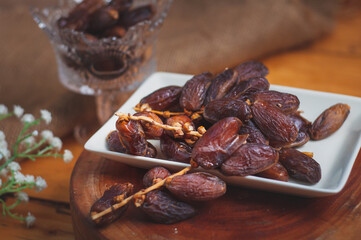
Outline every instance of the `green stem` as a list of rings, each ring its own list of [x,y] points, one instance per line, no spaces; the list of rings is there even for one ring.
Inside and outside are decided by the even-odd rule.
[[[4,163],[4,164],[0,166],[0,171],[9,165],[16,157],[16,155],[14,155],[9,159]]]
[[[12,112],[7,114],[1,115],[0,116],[0,121],[9,117],[15,114]]]

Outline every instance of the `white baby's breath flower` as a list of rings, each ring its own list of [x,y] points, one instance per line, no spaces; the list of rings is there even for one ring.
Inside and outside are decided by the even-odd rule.
[[[13,171],[15,172],[21,170],[21,168],[18,162],[12,162],[10,163],[9,163],[7,167],[8,169]]]
[[[25,175],[24,180],[25,182],[30,183],[34,183],[35,181],[35,179],[33,175],[27,175],[29,174]]]
[[[7,114],[8,113],[8,109],[4,104],[0,104],[0,114],[2,115],[3,114]]]
[[[32,136],[31,136],[27,138],[22,142],[24,143],[30,146],[31,147],[32,145],[33,147],[36,141],[34,137]]]
[[[3,178],[7,177],[9,171],[7,171],[9,170],[5,168],[1,170],[0,171],[0,177],[4,177]]]
[[[47,110],[43,110],[45,109],[41,110],[40,109],[41,114],[41,118],[47,123],[45,124],[49,124],[51,122],[52,118],[51,113]]]
[[[66,149],[67,150],[64,150],[63,158],[65,163],[70,163],[72,161],[73,157],[73,155],[71,151]]]
[[[49,144],[51,145],[56,149],[54,150],[60,151],[62,147],[62,142],[60,138],[58,137],[54,137],[50,140]]]
[[[4,157],[5,159],[9,159],[11,157],[11,153],[8,149],[4,148],[0,148],[0,160]]]
[[[0,130],[0,142],[3,141],[5,141],[6,137],[5,139],[5,135],[4,132]]]
[[[27,202],[29,201],[29,197],[27,193],[20,191],[15,194],[18,200],[22,201],[23,202]]]
[[[28,214],[25,219],[26,226],[28,227],[28,228],[33,226],[36,220],[36,218],[32,215],[31,214],[29,211]]]
[[[38,130],[34,130],[32,133],[33,136],[38,136],[39,134]]]
[[[33,115],[28,113],[26,114],[24,114],[21,120],[23,123],[29,123],[34,121],[35,119]]]
[[[24,110],[21,106],[17,105],[14,105],[13,111],[15,115],[19,118],[23,115],[24,111]]]
[[[14,173],[14,177],[16,182],[25,182],[25,177],[21,172],[17,171],[15,172]]]
[[[47,183],[46,182],[42,177],[38,176],[37,178],[36,176],[35,186],[35,190],[36,192],[40,192],[41,191],[47,187]]]
[[[41,136],[44,140],[45,138],[47,142],[50,143],[51,139],[55,137],[54,136],[52,132],[53,131],[47,130],[43,130],[40,135],[41,135]]]

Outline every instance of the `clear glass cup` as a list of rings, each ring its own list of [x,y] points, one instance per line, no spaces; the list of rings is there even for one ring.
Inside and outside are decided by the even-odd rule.
[[[86,33],[64,28],[58,29],[57,20],[61,17],[66,16],[69,12],[80,0],[59,1],[58,6],[50,6],[42,9],[36,8],[31,9],[32,16],[40,28],[46,33],[53,47],[58,66],[58,73],[60,81],[64,86],[71,90],[80,94],[91,95],[95,96],[97,107],[97,114],[100,124],[104,123],[121,105],[140,84],[151,74],[156,70],[156,61],[155,57],[157,36],[173,0],[133,0],[133,6],[138,7],[144,5],[150,4],[154,7],[155,13],[151,20],[144,21],[130,27],[122,38],[111,37],[107,38],[96,38]]]

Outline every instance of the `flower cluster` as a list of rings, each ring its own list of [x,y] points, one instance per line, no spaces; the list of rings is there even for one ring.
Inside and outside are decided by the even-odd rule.
[[[23,127],[14,144],[9,148],[4,132],[0,130],[0,203],[2,206],[3,214],[25,222],[27,227],[33,226],[36,218],[30,213],[24,217],[12,212],[13,209],[20,203],[29,201],[29,196],[22,190],[27,189],[33,189],[37,192],[41,191],[47,187],[46,181],[41,176],[25,175],[21,172],[21,167],[17,160],[24,159],[36,160],[39,157],[62,157],[65,163],[69,163],[73,157],[72,152],[68,150],[64,150],[63,154],[58,153],[62,148],[62,142],[60,138],[54,136],[51,130],[44,130],[40,133],[36,130],[31,129],[42,121],[49,125],[52,119],[51,113],[45,109],[40,111],[41,116],[36,119],[33,115],[28,113],[24,114],[24,109],[16,104],[13,108],[13,111],[9,112],[8,108],[4,105],[0,103],[0,120],[15,116],[22,122]],[[7,205],[5,196],[12,195],[17,199],[11,205]]]

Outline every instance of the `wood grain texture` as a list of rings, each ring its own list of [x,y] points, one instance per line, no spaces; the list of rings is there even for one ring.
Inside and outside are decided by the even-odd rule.
[[[361,188],[358,184],[361,180],[361,155],[359,153],[350,177],[343,191],[334,196],[319,198],[304,198],[237,187],[229,186],[226,194],[218,199],[197,205],[198,215],[188,220],[176,224],[166,225],[152,223],[141,211],[132,205],[123,217],[114,223],[104,228],[98,228],[94,226],[88,216],[90,207],[95,200],[99,198],[107,185],[117,182],[131,182],[135,184],[137,189],[141,189],[141,181],[145,170],[132,167],[113,161],[102,158],[92,153],[84,151],[78,160],[72,175],[71,186],[72,191],[70,204],[72,208],[72,215],[77,239],[115,239],[120,236],[125,239],[201,239],[250,239],[354,239],[361,234],[361,203]]]

